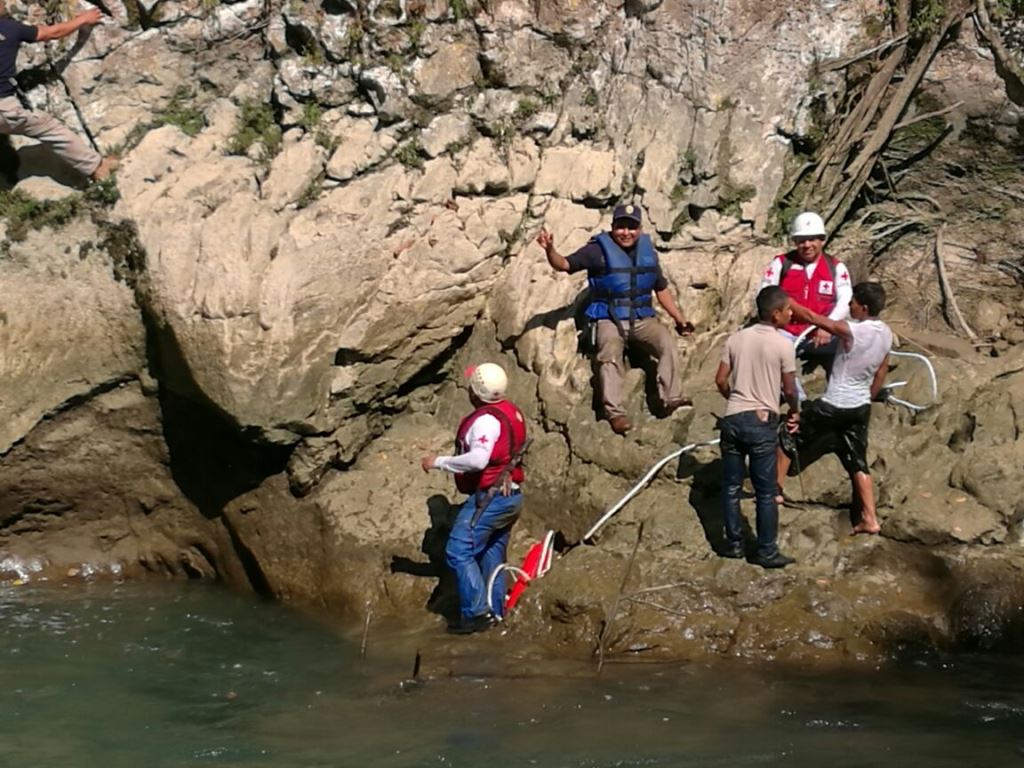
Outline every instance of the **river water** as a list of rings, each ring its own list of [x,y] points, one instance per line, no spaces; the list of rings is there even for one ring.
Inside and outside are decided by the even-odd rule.
[[[437,641],[423,632],[373,630],[366,659],[359,656],[360,631],[335,632],[284,608],[202,584],[0,588],[0,764],[3,768],[216,766],[285,768],[354,766],[769,766],[1024,766],[1024,664],[1013,658],[933,659],[855,673],[811,673],[745,664],[693,665],[608,664],[599,677],[590,662],[546,662],[527,655],[509,667],[493,663],[492,653],[508,653],[509,643],[489,636],[456,639],[440,665],[424,657],[422,683],[404,686],[417,647]]]

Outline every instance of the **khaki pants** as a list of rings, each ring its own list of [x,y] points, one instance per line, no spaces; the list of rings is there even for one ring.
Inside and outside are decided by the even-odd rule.
[[[15,96],[0,98],[0,134],[26,136],[48,144],[57,154],[83,175],[88,177],[96,170],[102,159],[85,141],[52,116],[24,108]]]
[[[622,328],[628,338],[624,339],[612,320],[599,320],[597,330],[597,350],[598,375],[603,407],[608,418],[627,415],[622,405],[625,370],[624,359],[625,343],[637,344],[657,360],[657,389],[662,405],[681,396],[675,340],[671,331],[656,318],[645,318],[636,321],[631,332],[628,322],[622,322]]]

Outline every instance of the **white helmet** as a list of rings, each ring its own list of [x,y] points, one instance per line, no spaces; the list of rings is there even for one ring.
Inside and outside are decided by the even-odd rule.
[[[499,365],[492,363],[483,363],[472,368],[468,371],[470,388],[474,395],[480,400],[487,403],[497,402],[504,399],[508,383],[507,375]]]
[[[818,214],[811,212],[802,212],[793,219],[791,226],[790,233],[790,238],[803,237],[825,237],[826,235],[824,222]]]

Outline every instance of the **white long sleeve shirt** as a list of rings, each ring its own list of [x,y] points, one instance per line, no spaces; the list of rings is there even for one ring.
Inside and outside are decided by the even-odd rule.
[[[484,413],[478,416],[470,425],[465,436],[465,442],[468,447],[466,452],[453,456],[438,456],[434,462],[434,467],[454,473],[475,472],[483,470],[489,463],[495,445],[500,438],[501,428],[498,419],[492,415]]]
[[[828,318],[834,320],[845,320],[849,315],[849,303],[852,298],[852,281],[847,267],[841,262],[836,262],[834,291],[835,289],[836,302],[832,311],[828,314]],[[771,285],[779,285],[783,266],[783,256],[776,256],[763,273],[759,290]],[[795,261],[790,265],[790,270],[799,270],[804,271],[804,266]],[[817,260],[807,268],[812,274],[817,265]]]

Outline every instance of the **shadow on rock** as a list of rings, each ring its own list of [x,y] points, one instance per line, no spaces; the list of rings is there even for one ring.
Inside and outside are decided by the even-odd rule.
[[[689,477],[693,478],[688,501],[696,512],[708,544],[717,555],[724,551],[726,544],[724,536],[724,520],[721,507],[721,485],[722,463],[720,458],[716,458],[705,465],[691,455],[685,453],[681,458],[676,477],[681,480]],[[745,544],[748,550],[755,537],[748,523],[744,517],[743,528]]]
[[[427,503],[430,526],[424,533],[420,549],[428,558],[426,562],[418,561],[402,556],[393,556],[390,567],[391,572],[438,579],[438,584],[428,599],[426,608],[452,622],[459,617],[459,597],[454,573],[447,565],[445,555],[449,537],[460,506],[451,504],[446,497],[436,493],[428,499]]]
[[[164,435],[170,457],[169,465],[173,478],[182,491],[207,518],[219,517],[228,502],[257,487],[268,477],[284,471],[291,452],[291,446],[278,446],[262,444],[250,438],[211,407],[165,391],[160,398]]]

